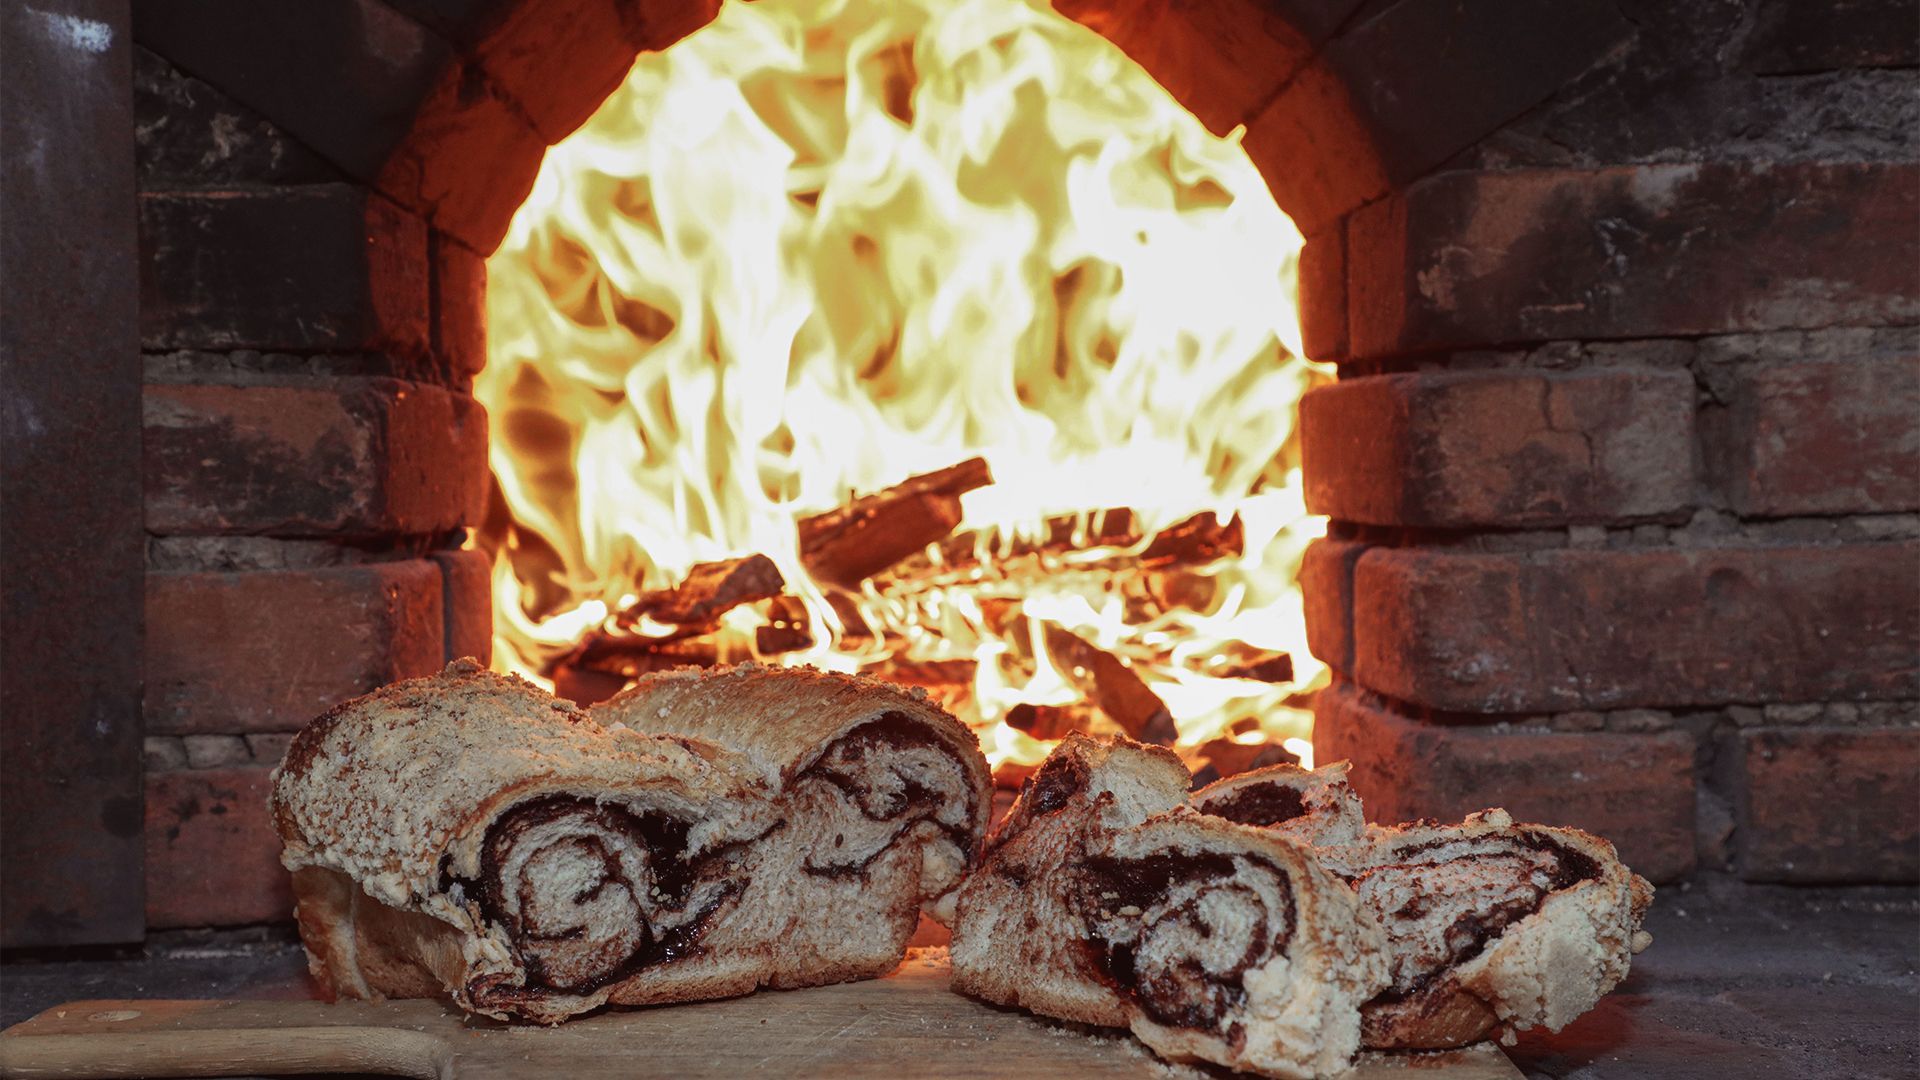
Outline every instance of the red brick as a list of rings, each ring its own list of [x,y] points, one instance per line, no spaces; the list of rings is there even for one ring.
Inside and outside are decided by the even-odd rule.
[[[635,36],[642,50],[661,51],[712,21],[720,7],[719,0],[638,0],[630,5],[637,9]]]
[[[1860,362],[1817,362],[1754,367],[1742,373],[1736,392],[1731,503],[1744,516],[1771,516],[1890,512],[1920,509],[1920,358],[1903,358]]]
[[[433,266],[434,353],[449,370],[468,377],[478,373],[486,364],[486,295],[487,279],[485,259],[458,241],[437,232],[430,236]]]
[[[1353,662],[1352,617],[1353,603],[1353,571],[1355,563],[1368,545],[1324,538],[1315,541],[1306,549],[1298,575],[1303,597],[1308,648],[1315,657],[1338,671],[1351,673]]]
[[[1348,332],[1344,221],[1337,221],[1318,234],[1307,238],[1299,259],[1298,273],[1300,318],[1304,349],[1309,358],[1321,361],[1342,359],[1348,354]]]
[[[1657,549],[1478,554],[1375,548],[1361,555],[1355,570],[1354,645],[1356,682],[1392,697],[1441,710],[1511,712],[1892,698],[1910,695],[1920,668],[1920,606],[1913,603],[1918,542],[1816,547]]]
[[[639,48],[622,3],[583,3],[579,0],[520,0],[516,3],[491,5],[490,11],[502,13],[470,46],[479,66],[506,95],[520,105],[546,143],[556,143],[584,122],[624,80]]]
[[[1626,520],[1675,515],[1693,502],[1692,446],[1695,388],[1691,377],[1683,371],[1601,371],[1567,374],[1493,371],[1396,375],[1346,380],[1310,391],[1301,402],[1302,448],[1309,510],[1351,522],[1420,527],[1529,526]]]
[[[1188,0],[1175,6],[1154,0],[1063,0],[1055,9],[1100,33],[1134,60],[1214,132],[1222,135],[1245,121],[1256,108],[1266,103],[1310,56],[1310,44],[1288,19],[1264,4],[1240,0]]]
[[[1341,682],[1318,695],[1314,739],[1316,760],[1323,763],[1344,759],[1353,761],[1352,783],[1366,804],[1369,820],[1391,823],[1425,817],[1451,821],[1484,807],[1503,806],[1519,820],[1578,827],[1611,840],[1631,867],[1655,881],[1683,878],[1695,865],[1694,741],[1686,732],[1630,733],[1574,733],[1503,731],[1477,726],[1429,724],[1401,715],[1379,700]]]
[[[1263,174],[1278,203],[1305,234],[1316,235],[1345,213],[1388,190],[1388,179],[1373,132],[1360,115],[1349,87],[1324,59],[1308,64],[1265,109],[1249,120],[1243,143],[1250,158]]]
[[[295,730],[335,703],[398,679],[430,673],[443,665],[445,623],[441,568],[429,559],[296,571],[253,571],[233,573],[151,573],[147,583],[145,717],[148,734],[239,733]]]
[[[314,184],[283,188],[194,193],[145,193],[139,199],[141,266],[140,322],[142,345],[150,350],[167,348],[426,351],[429,337],[426,229],[420,220],[355,184]]]
[[[1622,338],[1851,325],[1900,325],[1920,320],[1920,293],[1913,288],[1912,269],[1920,259],[1920,236],[1910,226],[1920,213],[1920,165],[1732,163],[1437,174],[1355,214],[1348,232],[1349,312],[1354,355],[1369,359],[1440,348],[1590,337]]]
[[[145,474],[148,531],[161,535],[240,534],[349,536],[434,533],[481,520],[486,498],[486,415],[474,399],[439,387],[381,379],[350,379],[319,386],[148,385],[145,400]]]
[[[146,780],[146,908],[150,929],[235,925],[291,919],[293,903],[288,874],[279,864],[280,841],[267,812],[270,770],[263,767],[236,767],[205,770],[152,773]]]
[[[448,660],[471,656],[484,664],[490,662],[492,638],[492,598],[491,561],[486,552],[478,549],[465,549],[456,551],[436,553],[433,557],[441,569],[445,585],[444,608],[446,614],[445,651]]]
[[[548,143],[525,118],[518,105],[505,98],[478,70],[463,61],[449,66],[422,102],[404,139],[397,145],[374,181],[378,188],[478,252],[491,253],[532,186]]]
[[[1798,882],[1913,881],[1920,876],[1920,740],[1920,729],[1763,728],[1743,730],[1738,737],[1739,786],[1736,794],[1738,871],[1746,880]]]

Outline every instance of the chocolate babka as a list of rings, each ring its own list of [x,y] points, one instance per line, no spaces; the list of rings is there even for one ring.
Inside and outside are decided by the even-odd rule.
[[[1286,766],[1258,770],[1211,785],[1194,795],[1195,806],[1206,813],[1268,827],[1315,843],[1317,859],[1348,881],[1386,934],[1392,984],[1362,1009],[1364,1044],[1369,1047],[1434,1049],[1461,1046],[1501,1031],[1543,1026],[1556,1031],[1588,1009],[1626,975],[1631,957],[1651,940],[1640,928],[1653,888],[1626,868],[1606,841],[1578,830],[1514,823],[1504,810],[1487,810],[1453,826],[1429,822],[1360,829],[1361,803],[1346,782],[1346,762],[1308,771]]]
[[[1028,780],[1009,815],[993,832],[983,864],[960,890],[951,950],[955,989],[986,1000],[1083,1023],[1126,1028],[1167,1059],[1209,1062],[1288,1078],[1328,1075],[1346,1068],[1360,1043],[1359,1005],[1388,983],[1381,931],[1361,911],[1353,890],[1314,862],[1306,846],[1259,828],[1202,815],[1186,804],[1190,775],[1175,755],[1161,748],[1071,735]]]
[[[1349,845],[1363,838],[1366,828],[1362,803],[1347,781],[1349,763],[1342,761],[1310,771],[1293,765],[1269,766],[1212,783],[1192,794],[1192,804],[1203,813],[1247,825],[1261,826],[1317,846]]]
[[[879,683],[801,671],[737,670],[657,678],[595,716],[529,684],[460,660],[437,676],[398,683],[333,709],[297,735],[273,781],[272,810],[295,886],[299,922],[317,981],[339,997],[447,996],[474,1013],[552,1023],[602,1005],[694,1000],[879,974],[900,960],[915,911],[947,891],[975,857],[987,815],[987,768],[966,728],[921,697]]]
[[[1631,958],[1651,941],[1640,926],[1652,896],[1652,885],[1623,866],[1609,842],[1578,830],[1519,823],[1497,808],[1470,816],[1457,826],[1422,822],[1371,831],[1367,841],[1336,856],[1358,895],[1386,931],[1392,984],[1363,1008],[1363,1041],[1375,1048],[1443,1048],[1464,1045],[1495,1033],[1541,1026],[1556,1032],[1590,1008],[1626,976]]]
[[[895,968],[923,910],[950,923],[954,892],[976,860],[991,812],[990,774],[975,735],[924,696],[873,679],[745,664],[716,672],[689,668],[647,676],[622,694],[590,710],[602,724],[723,747],[748,764],[754,783],[766,792],[783,838],[747,849],[740,908],[705,939],[716,952],[773,947],[756,975],[762,985],[790,987],[875,977]]]

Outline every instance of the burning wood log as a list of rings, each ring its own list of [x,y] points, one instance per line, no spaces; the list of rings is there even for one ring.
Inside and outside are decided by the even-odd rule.
[[[971,659],[913,661],[893,657],[865,669],[866,673],[905,686],[923,688],[932,699],[952,712],[964,714],[970,711],[977,662]]]
[[[719,649],[713,642],[699,639],[658,639],[633,637],[603,632],[585,640],[551,669],[557,695],[585,706],[613,696],[643,674],[689,665],[707,667],[720,661]]]
[[[713,641],[699,638],[654,639],[601,634],[584,640],[574,653],[562,661],[563,665],[633,678],[646,673],[686,665],[711,666],[721,661],[718,647]]]
[[[1036,705],[1021,703],[1010,709],[1005,718],[1008,725],[1039,741],[1057,741],[1076,731],[1081,732],[1089,730],[1091,717],[1088,709],[1083,706]]]
[[[1145,588],[1160,611],[1183,609],[1199,612],[1206,612],[1212,609],[1220,591],[1217,577],[1177,567],[1148,571],[1144,580]]]
[[[1197,757],[1205,760],[1217,778],[1225,778],[1274,764],[1299,764],[1299,758],[1277,741],[1254,743],[1241,743],[1225,738],[1217,738],[1200,745]]]
[[[996,824],[1010,806],[1012,793],[1018,792],[1022,786],[1038,769],[1038,765],[1008,761],[996,766],[993,773],[993,782],[997,792],[993,816]],[[1002,800],[1001,795],[1007,796]]]
[[[1040,553],[1062,553],[1104,546],[1128,547],[1141,539],[1133,512],[1126,508],[1115,508],[1084,515],[1061,515],[1047,518],[1045,540],[1015,539],[998,552],[1001,558],[1008,559]],[[978,565],[980,533],[969,532],[951,538],[941,544],[942,562],[951,567]],[[1076,541],[1076,534],[1081,532],[1084,521],[1084,538]]]
[[[783,595],[772,598],[768,612],[769,624],[755,628],[756,651],[759,655],[766,656],[807,648],[814,643],[810,617],[803,602],[797,597]]]
[[[574,667],[562,663],[553,670],[554,691],[557,696],[584,707],[609,699],[630,684],[631,680],[623,676]]]
[[[1047,650],[1068,679],[1131,737],[1141,741],[1170,745],[1176,741],[1178,733],[1170,713],[1164,703],[1126,663],[1063,627],[1050,623],[1044,625],[1044,639]]]
[[[1284,652],[1260,649],[1244,645],[1235,645],[1214,659],[1204,668],[1204,673],[1223,678],[1242,678],[1277,684],[1293,681],[1295,673],[1291,654]]]
[[[1138,554],[1114,553],[1064,564],[1055,557],[1107,547],[1124,548],[1142,543],[1129,511],[1119,510],[1095,514],[1084,532],[1075,532],[1076,517],[1055,520],[1047,542],[1015,541],[1009,546],[996,544],[989,560],[982,563],[979,533],[958,534],[942,544],[940,559],[910,555],[876,578],[881,592],[896,597],[955,587],[979,590],[984,583],[1009,585],[1031,579],[1097,579],[1104,582],[1119,579],[1129,595],[1130,621],[1144,621],[1173,608],[1208,611],[1219,590],[1214,577],[1188,570],[1242,553],[1245,533],[1238,517],[1221,524],[1209,511],[1164,529]]]
[[[630,624],[643,615],[664,623],[679,625],[710,625],[727,611],[741,604],[777,597],[787,585],[775,564],[764,555],[754,555],[700,564],[691,568],[684,580],[674,588],[644,593],[618,617],[621,623]]]
[[[977,457],[937,472],[914,477],[881,492],[859,498],[845,506],[799,521],[798,536],[802,562],[816,579],[849,588],[951,534],[961,519],[960,495],[993,483],[986,461]]]
[[[977,661],[969,659],[915,661],[900,659],[890,659],[868,670],[870,674],[905,686],[921,686],[933,691],[957,687],[971,687],[975,677]]]
[[[842,640],[851,640],[855,639],[870,640],[875,636],[873,630],[853,599],[844,593],[829,591],[826,596],[828,603],[842,624]]]
[[[1142,564],[1151,565],[1209,563],[1222,558],[1242,555],[1244,548],[1244,529],[1237,515],[1223,523],[1212,512],[1202,512],[1162,530],[1138,556]]]
[[[762,554],[695,565],[677,587],[645,592],[615,617],[613,626],[599,628],[586,635],[575,649],[549,669],[560,694],[585,704],[606,698],[643,673],[690,664],[709,667],[720,660],[716,644],[700,640],[717,629],[719,616],[739,605],[778,596],[786,584],[774,563]],[[661,635],[630,632],[643,616],[673,628]]]

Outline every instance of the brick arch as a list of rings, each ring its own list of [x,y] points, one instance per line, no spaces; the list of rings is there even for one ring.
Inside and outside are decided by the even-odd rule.
[[[1920,403],[1915,354],[1920,166],[1871,103],[1905,100],[1888,86],[1918,61],[1901,6],[1819,22],[1820,4],[1740,22],[1736,6],[1595,0],[1059,0],[1064,11],[1106,32],[1218,131],[1245,123],[1248,150],[1303,233],[1303,326],[1310,355],[1340,363],[1340,380],[1301,403],[1309,506],[1333,520],[1303,569],[1311,646],[1339,678],[1319,706],[1326,753],[1355,759],[1355,783],[1386,816],[1451,815],[1486,804],[1607,834],[1650,877],[1679,877],[1701,859],[1761,879],[1913,878],[1912,803],[1881,799],[1896,827],[1867,830],[1793,801],[1811,787],[1773,765],[1776,745],[1828,746],[1837,782],[1865,791],[1907,791],[1920,779],[1911,686],[1920,625],[1909,603]],[[487,571],[449,540],[483,513],[484,421],[465,389],[484,358],[484,265],[544,152],[604,99],[641,48],[662,48],[712,17],[708,0],[200,0],[136,5],[135,86],[141,229],[140,336],[146,363],[147,732],[181,767],[148,777],[151,926],[283,919],[269,828],[242,813],[174,822],[167,808],[259,786],[277,740],[328,703],[487,645]]]
[[[1579,78],[1630,36],[1631,29],[1609,5],[1592,0],[1546,8],[1533,4],[1455,5],[1415,2],[1393,6],[1354,0],[1060,0],[1057,9],[1113,40],[1219,134],[1244,125],[1246,145],[1282,205],[1310,239],[1302,270],[1307,343],[1317,359],[1339,358],[1348,352],[1346,217],[1410,183]],[[429,0],[393,0],[393,5],[462,47],[418,105],[412,125],[384,163],[377,182],[479,253],[490,251],[532,181],[540,153],[581,123],[618,83],[638,50],[664,48],[711,20],[718,4],[589,0],[501,0],[470,5]]]
[[[544,150],[577,127],[618,84],[638,51],[665,48],[713,18],[716,0],[341,0],[283,8],[235,0],[144,7],[135,15],[139,42],[261,115],[352,179],[368,185],[453,243],[422,296],[405,274],[371,259],[366,289],[377,318],[404,319],[409,305],[428,307],[443,322],[469,320],[474,259],[492,251],[533,180]],[[1285,209],[1311,240],[1303,269],[1308,350],[1323,359],[1348,351],[1346,216],[1419,178],[1580,77],[1630,36],[1630,26],[1600,0],[1544,6],[1526,3],[1448,4],[1419,0],[1386,5],[1358,0],[1060,0],[1059,10],[1113,39],[1218,133],[1244,124],[1247,147]],[[445,327],[470,348],[477,329]],[[380,207],[369,207],[369,233],[381,233]]]

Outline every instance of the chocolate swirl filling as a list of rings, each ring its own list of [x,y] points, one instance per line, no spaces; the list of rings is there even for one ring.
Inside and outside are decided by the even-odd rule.
[[[1303,817],[1308,811],[1302,792],[1292,787],[1278,783],[1251,784],[1243,789],[1209,801],[1203,808],[1205,813],[1238,823],[1257,826],[1272,826]]]
[[[789,785],[805,799],[811,785],[824,784],[836,790],[840,797],[833,814],[832,836],[800,866],[806,874],[834,878],[865,877],[872,864],[922,822],[930,823],[955,846],[957,867],[973,864],[974,793],[964,763],[922,725],[901,713],[887,712],[840,737]]]
[[[742,883],[727,879],[721,858],[690,859],[687,852],[688,823],[659,813],[636,815],[623,808],[573,796],[553,795],[520,803],[491,825],[482,848],[480,876],[476,882],[454,882],[476,897],[483,919],[504,928],[527,972],[525,987],[477,986],[474,994],[502,998],[543,990],[583,995],[649,966],[690,956],[715,916],[741,892]]]
[[[1383,861],[1350,879],[1362,902],[1374,910],[1389,938],[1392,985],[1373,1001],[1381,1005],[1405,1001],[1426,991],[1451,970],[1476,958],[1510,926],[1538,911],[1549,895],[1598,877],[1600,869],[1592,858],[1544,836],[1520,832],[1507,835],[1460,839],[1443,837],[1397,848]]]
[[[783,817],[761,835],[693,856],[687,851],[690,822],[656,812],[636,814],[620,806],[569,795],[551,795],[516,805],[492,824],[483,843],[479,877],[470,881],[443,875],[441,886],[456,901],[471,895],[485,920],[503,928],[527,974],[523,985],[498,975],[471,989],[476,999],[501,1004],[547,992],[586,994],[643,970],[696,954],[702,938],[746,890],[741,852],[789,824]],[[931,822],[956,849],[952,861],[954,877],[971,861],[974,796],[963,761],[903,713],[888,713],[843,735],[788,785],[791,812],[825,807],[827,828],[800,866],[808,875],[864,878],[875,860],[922,822]]]
[[[1163,1025],[1234,1034],[1233,1014],[1246,1002],[1245,974],[1285,951],[1296,927],[1292,886],[1285,872],[1264,858],[1242,854],[1168,852],[1135,859],[1092,857],[1085,862],[1076,904],[1087,929],[1091,965],[1109,986],[1133,999],[1151,1019]]]

